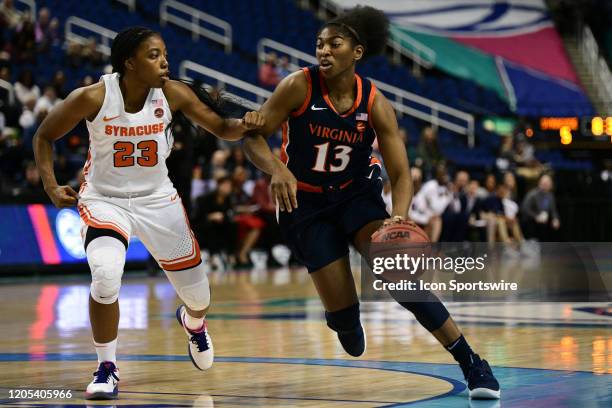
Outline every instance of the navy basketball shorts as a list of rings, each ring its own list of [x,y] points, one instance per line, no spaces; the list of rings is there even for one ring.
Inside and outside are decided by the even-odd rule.
[[[384,201],[381,196],[382,184],[379,179],[367,181],[359,186],[352,186],[344,190],[332,193],[314,193],[298,190],[297,198],[299,207],[290,213],[281,212],[279,216],[279,223],[285,239],[296,258],[307,267],[309,274],[349,254],[349,243],[353,240],[354,236],[362,227],[375,220],[383,220],[389,218]]]

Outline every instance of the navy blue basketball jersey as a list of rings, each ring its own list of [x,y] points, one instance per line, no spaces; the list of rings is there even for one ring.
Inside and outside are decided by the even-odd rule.
[[[295,176],[299,182],[317,186],[342,185],[354,179],[368,175],[371,158],[372,146],[376,136],[372,124],[371,111],[377,87],[370,81],[355,74],[356,84],[356,98],[351,109],[345,113],[337,112],[329,98],[326,86],[317,66],[302,68],[308,82],[308,91],[304,102],[300,108],[292,113],[288,120],[283,125],[283,141],[281,158]]]

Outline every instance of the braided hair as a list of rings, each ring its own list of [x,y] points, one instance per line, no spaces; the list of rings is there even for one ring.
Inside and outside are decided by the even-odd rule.
[[[162,37],[160,33],[144,27],[136,26],[125,29],[118,34],[113,41],[111,48],[111,63],[113,72],[117,72],[121,79],[125,73],[125,62],[134,55],[139,46],[151,36],[157,36]],[[229,115],[223,108],[224,99],[218,94],[215,98],[203,88],[200,83],[182,80],[180,81],[184,83],[193,91],[200,101],[205,104],[218,115],[224,118]],[[185,127],[193,126],[182,112],[178,111],[173,114],[172,120],[166,129],[166,135],[176,127],[182,126]]]

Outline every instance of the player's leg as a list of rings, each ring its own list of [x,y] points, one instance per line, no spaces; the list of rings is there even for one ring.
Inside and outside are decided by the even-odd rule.
[[[298,223],[289,229],[286,221],[296,214],[281,213],[280,226],[292,251],[301,262],[305,264],[323,303],[328,327],[337,332],[339,340],[347,353],[353,356],[362,355],[365,349],[365,338],[359,315],[359,303],[352,274],[350,268],[348,257],[349,250],[347,239],[336,217],[326,216],[321,215],[306,222]]]
[[[354,279],[350,267],[349,259],[346,255],[309,274],[310,275],[325,308],[325,315],[328,327],[337,332],[339,340],[347,353],[355,357],[362,355],[366,348],[365,335],[360,320],[359,301],[356,291]]]
[[[116,398],[118,391],[117,383],[119,379],[116,356],[117,339],[119,319],[119,305],[118,298],[125,261],[126,252],[128,243],[124,236],[113,230],[88,227],[85,238],[85,247],[88,261],[91,271],[92,279],[89,302],[89,312],[95,348],[98,358],[98,369],[94,375],[94,380],[87,386],[86,397],[90,399],[103,399]]]
[[[142,200],[133,200],[134,217],[139,237],[164,271],[179,297],[183,303],[176,311],[177,320],[188,336],[188,353],[194,365],[201,370],[206,370],[212,366],[214,355],[213,345],[208,330],[205,319],[210,302],[210,290],[208,278],[201,260],[199,244],[195,238],[180,200],[171,201],[174,191],[149,196]]]
[[[499,398],[500,394],[499,385],[492,372],[486,360],[481,360],[479,356],[473,352],[470,346],[445,307],[431,291],[424,291],[418,295],[419,300],[410,302],[396,300],[403,307],[412,312],[421,325],[427,329],[454,358],[458,362],[467,381],[471,398]],[[367,224],[357,231],[354,238],[354,245],[364,258],[369,259],[369,248],[372,234],[383,224],[384,220],[376,220]]]

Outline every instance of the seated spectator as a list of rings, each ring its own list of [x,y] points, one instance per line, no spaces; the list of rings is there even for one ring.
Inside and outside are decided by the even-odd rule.
[[[422,163],[420,159],[417,159],[417,153],[415,149],[409,141],[408,133],[405,127],[399,127],[399,135],[406,149],[406,152],[410,165],[418,167],[422,167]]]
[[[251,195],[247,191],[253,192],[253,182],[249,183],[251,187],[247,187],[248,173],[245,168],[239,166],[234,169],[232,179],[233,183],[232,200],[232,204],[236,214],[234,219],[238,226],[238,247],[236,263],[236,268],[248,268],[253,266],[248,255],[258,242],[260,236],[265,224],[264,220],[256,214],[260,207],[252,204]]]
[[[236,224],[233,219],[234,214],[231,203],[232,181],[229,176],[223,176],[216,180],[216,190],[199,197],[196,201],[196,208],[192,223],[194,232],[199,243],[212,254],[233,254],[235,250],[237,233],[237,229]]]
[[[35,24],[35,40],[38,52],[43,52],[47,51],[50,47],[52,41],[51,34],[51,26],[50,21],[51,21],[49,9],[46,7],[39,8],[38,17]]]
[[[99,68],[104,64],[105,60],[104,56],[98,49],[98,43],[95,37],[90,37],[82,48],[81,51],[81,55],[84,62],[89,64],[90,68]]]
[[[258,79],[261,86],[268,88],[273,88],[279,83],[281,79],[278,74],[276,67],[276,62],[277,58],[275,52],[267,54],[265,63],[260,66],[258,74]]]
[[[440,240],[444,242],[461,242],[465,241],[467,237],[469,214],[467,206],[467,197],[465,191],[469,182],[469,174],[465,171],[461,170],[456,173],[454,181],[451,186],[452,198],[445,210],[442,216],[442,231]]]
[[[557,231],[560,227],[559,217],[553,192],[553,184],[551,176],[547,174],[544,174],[539,178],[537,187],[528,192],[523,201],[521,206],[522,220],[526,238],[536,239],[540,241],[553,241],[558,240],[558,236]]]
[[[14,194],[19,201],[25,203],[48,203],[49,199],[44,189],[36,164],[32,161],[27,161],[25,168],[25,179],[21,185],[14,191]]]
[[[443,158],[438,145],[437,133],[431,126],[427,126],[422,130],[421,139],[418,145],[416,154],[418,159],[420,159],[422,163],[422,167],[424,174],[424,178],[427,179],[434,176],[433,172],[438,163],[443,160]]]
[[[52,80],[51,85],[55,90],[57,97],[62,100],[67,97],[69,93],[66,89],[66,77],[63,70],[56,71]]]
[[[518,196],[518,190],[516,178],[512,172],[508,171],[504,173],[503,178],[503,183],[505,184],[509,191],[508,190],[509,199],[516,201]]]
[[[520,244],[524,239],[518,218],[519,206],[512,198],[510,189],[508,188],[508,184],[504,183],[505,192],[502,192],[503,195],[502,200],[505,221],[500,232],[502,234],[501,238],[503,242],[515,242]],[[509,175],[513,173],[505,173]]]
[[[8,28],[14,31],[21,21],[23,14],[15,8],[13,0],[3,0],[0,6],[0,25]]]
[[[12,52],[14,59],[18,62],[35,62],[35,54],[36,48],[34,24],[29,12],[23,13],[23,18],[17,27],[12,39]]]
[[[19,118],[19,124],[23,131],[22,136],[24,147],[29,150],[32,149],[32,140],[36,130],[38,127],[38,122],[34,111],[37,100],[34,96],[30,95],[27,100],[23,103],[23,109],[21,114]]]
[[[21,72],[17,80],[14,85],[15,95],[17,99],[22,105],[26,105],[26,103],[32,99],[37,100],[40,96],[40,88],[36,85],[34,77],[32,71],[28,69],[21,70]]]
[[[39,123],[43,120],[50,111],[62,101],[58,98],[53,86],[46,86],[43,95],[38,99],[34,108],[34,113],[36,116]]]
[[[438,242],[442,231],[442,221],[441,216],[452,198],[452,195],[448,187],[448,176],[445,163],[441,162],[436,167],[436,175],[435,179],[426,182],[414,196],[411,208],[409,212],[409,217],[424,228],[432,242]]]
[[[250,203],[256,208],[254,215],[261,219],[264,223],[258,243],[261,248],[265,249],[268,254],[268,267],[277,267],[281,265],[273,256],[272,249],[275,245],[283,244],[281,231],[278,223],[276,220],[276,206],[273,200],[270,184],[271,178],[269,175],[265,174],[256,181]]]
[[[282,56],[279,60],[278,62],[277,71],[279,79],[279,82],[290,74],[291,74],[291,71],[289,67],[289,60],[287,56]]]

